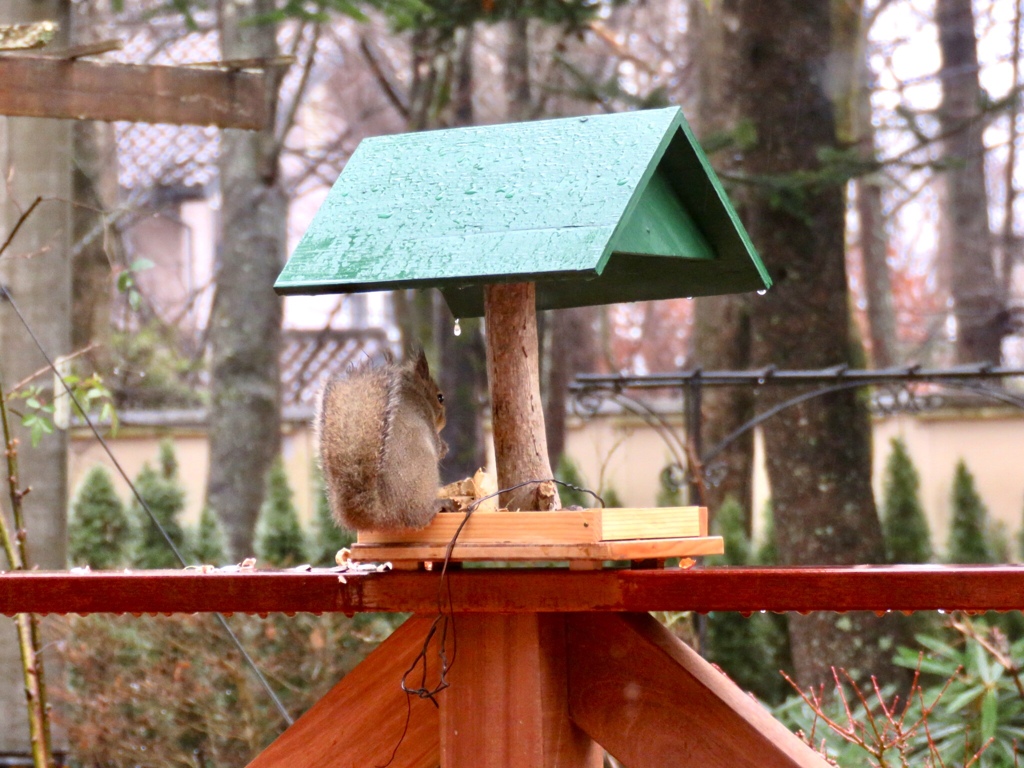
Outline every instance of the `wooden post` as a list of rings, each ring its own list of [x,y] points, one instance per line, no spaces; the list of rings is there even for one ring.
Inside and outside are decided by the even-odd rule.
[[[539,357],[536,318],[535,284],[531,283],[489,285],[485,287],[485,315],[487,342],[487,370],[491,403],[492,425],[499,488],[507,488],[528,480],[544,480],[552,478],[539,385]],[[561,505],[554,483],[532,485],[501,495],[501,505],[511,510],[543,510],[559,509]]]
[[[489,614],[460,614],[456,617],[457,639],[457,659],[450,672],[451,687],[439,696],[441,768],[550,768],[600,768],[604,752],[569,719],[565,627],[565,614]]]

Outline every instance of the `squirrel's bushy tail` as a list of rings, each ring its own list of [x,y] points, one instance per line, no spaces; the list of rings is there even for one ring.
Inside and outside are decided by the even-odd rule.
[[[415,360],[398,365],[390,361],[377,368],[364,367],[328,381],[321,394],[315,423],[320,461],[332,511],[338,523],[353,530],[383,530],[424,527],[436,513],[436,494],[439,483],[438,462],[444,444],[436,433],[444,423],[443,399],[427,369],[422,355]]]

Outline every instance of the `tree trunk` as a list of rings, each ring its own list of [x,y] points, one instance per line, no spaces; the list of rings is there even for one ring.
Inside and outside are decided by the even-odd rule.
[[[834,68],[838,81],[835,88],[837,134],[841,144],[855,147],[858,159],[868,167],[877,160],[874,129],[871,119],[871,84],[867,49],[868,29],[862,0],[845,0],[832,3],[833,13],[835,59],[843,64]],[[856,179],[856,208],[859,221],[859,241],[872,361],[874,368],[887,368],[897,363],[895,313],[893,308],[891,278],[887,258],[888,242],[882,202],[882,188],[873,174],[864,174]]]
[[[441,465],[444,483],[469,477],[486,464],[486,455],[482,417],[481,413],[486,390],[486,355],[480,319],[462,319],[459,323],[459,335],[455,335],[453,319],[443,301],[437,301],[438,322],[435,328],[435,336],[440,360],[439,383],[445,395],[447,424],[444,434],[449,450]],[[451,113],[454,126],[474,125],[473,94],[474,77],[473,66],[473,27],[465,27],[455,32],[455,62]]]
[[[453,85],[451,78],[455,35],[441,36],[435,29],[421,28],[413,32],[410,41],[411,64],[407,129],[413,132],[441,127],[440,115],[445,106],[440,103]],[[439,360],[436,369],[442,378],[438,380],[443,392],[450,388],[450,381],[444,381],[444,339],[436,333],[447,313],[434,291],[420,291],[409,289],[398,289],[390,293],[395,322],[399,329],[401,346],[405,352],[422,347],[429,358]],[[461,109],[472,108],[471,95],[467,105],[464,98],[455,97],[462,102]],[[449,427],[446,437],[455,431]],[[473,40],[470,35],[469,46],[471,50]],[[471,66],[471,59],[463,64]],[[467,85],[456,80],[456,85]],[[468,86],[471,90],[471,77]]]
[[[943,94],[939,115],[949,167],[945,175],[946,188],[943,215],[947,225],[941,229],[943,255],[948,255],[950,284],[957,327],[956,356],[958,363],[1000,362],[1002,338],[1008,333],[1008,318],[1004,296],[995,270],[993,240],[990,230],[984,166],[985,154],[983,135],[986,121],[980,110],[982,102],[973,12],[971,0],[937,0],[935,11],[942,57],[940,76]]]
[[[508,102],[507,114],[509,122],[519,122],[529,119],[532,109],[529,67],[529,51],[528,18],[516,18],[509,22],[506,54],[504,83]]]
[[[219,164],[222,195],[221,248],[209,334],[212,348],[211,401],[209,421],[210,451],[207,503],[219,516],[227,533],[231,557],[239,559],[253,555],[253,532],[264,494],[264,480],[280,445],[280,396],[279,355],[282,307],[272,287],[285,259],[287,203],[280,181],[272,128],[260,132],[224,131]],[[266,23],[248,24],[245,20],[274,10],[272,0],[222,0],[220,6],[221,48],[224,59],[276,56],[275,25]],[[273,106],[279,84],[275,69],[267,74],[267,97]]]
[[[729,0],[720,5],[720,99],[735,104],[737,119],[749,123],[756,139],[740,150],[739,164],[749,177],[795,182],[794,175],[819,173],[821,152],[836,146],[834,109],[828,94],[831,20],[829,3],[784,3],[767,5],[753,0]],[[788,564],[882,562],[883,556],[881,531],[872,495],[868,413],[862,400],[850,391],[812,399],[785,411],[764,423],[765,446],[780,560]],[[776,283],[772,291],[752,301],[751,331],[754,364],[784,368],[817,368],[845,362],[850,358],[850,330],[844,252],[844,196],[841,182],[824,182],[811,188],[780,184],[741,196],[743,218]],[[832,665],[845,667],[858,677],[874,673],[885,679],[890,664],[876,616],[853,614],[842,617],[824,613],[790,617],[790,631],[797,676],[802,685],[828,681]],[[797,394],[793,389],[768,387],[757,398],[765,409]]]
[[[862,176],[856,183],[856,203],[860,226],[859,234],[871,351],[870,358],[874,368],[885,368],[897,365],[900,359],[896,338],[897,330],[893,301],[891,276],[887,260],[888,240],[882,201],[882,188],[876,181]],[[872,155],[874,151],[873,138],[870,143]]]
[[[489,285],[485,289],[485,318],[487,329],[487,367],[499,488],[506,489],[530,481],[546,481],[552,477],[547,445],[539,383],[535,287],[533,283]],[[511,510],[547,510],[560,508],[557,490],[536,483],[502,494],[500,504]]]
[[[473,61],[475,34],[473,26],[459,28],[455,34],[454,68],[452,104],[452,117],[451,124],[458,127],[475,125],[475,118],[473,101],[474,89],[474,76]]]
[[[0,170],[6,183],[0,184],[0,241],[6,238],[23,213],[39,195],[46,199],[33,211],[0,259],[0,280],[10,293],[48,356],[55,359],[70,352],[70,287],[71,183],[71,137],[69,121],[0,117]],[[30,567],[57,569],[66,567],[67,434],[57,429],[33,448],[28,433],[17,426],[21,487],[32,489],[24,501]],[[0,724],[0,753],[30,753],[26,715],[24,682],[12,620],[0,618]],[[8,389],[47,364],[8,301],[0,298],[0,377]],[[58,21],[61,30],[54,44],[66,41],[71,5],[65,0],[13,0],[0,7],[0,23],[19,23],[42,20]],[[47,372],[32,382],[42,388],[39,400],[49,403],[54,399],[54,376]],[[0,494],[0,514],[10,514],[10,504],[5,493]]]
[[[111,371],[110,352],[113,261],[121,255],[114,251],[119,241],[109,237],[105,229],[104,215],[117,206],[117,159],[113,124],[89,121],[79,121],[72,124],[75,164],[73,175],[73,189],[76,205],[73,210],[72,311],[75,321],[71,330],[71,347],[77,351],[94,343],[94,348],[88,357],[95,369],[105,375]]]
[[[690,367],[724,370],[743,370],[751,367],[750,300],[746,296],[720,296],[698,299],[694,326]],[[747,532],[751,532],[753,515],[753,473],[754,431],[750,430],[738,438],[704,465],[706,496],[700,503],[707,505],[713,515],[729,497],[741,504],[744,510]],[[701,453],[706,457],[730,434],[754,416],[754,393],[746,387],[715,387],[703,389],[701,395]],[[688,435],[687,440],[695,440],[695,435]]]
[[[435,333],[440,362],[437,382],[445,396],[446,424],[443,436],[448,445],[448,452],[441,464],[442,482],[447,483],[471,476],[487,462],[482,418],[481,413],[486,394],[486,354],[481,325],[479,318],[462,319],[459,324],[460,334],[455,337],[451,315],[446,306],[439,302],[438,311],[439,320]]]
[[[485,354],[480,321],[474,318],[459,320],[459,336],[455,335],[454,321],[448,308],[435,292],[394,291],[396,313],[403,318],[403,340],[408,348],[415,344],[436,350],[438,383],[445,396],[447,425],[443,433],[449,450],[441,465],[443,482],[450,482],[468,477],[487,463],[481,409],[486,389]],[[475,35],[472,27],[461,27],[449,37],[439,38],[433,33],[418,33],[413,60],[431,71],[414,73],[411,103],[434,106],[414,110],[409,125],[410,131],[445,126],[467,126],[475,123],[473,103],[474,85],[473,56]],[[433,329],[424,321],[429,311],[433,314]],[[445,103],[438,91],[447,94],[450,87],[450,99]]]
[[[565,449],[568,387],[576,373],[595,370],[596,357],[595,338],[596,334],[595,323],[596,313],[601,309],[594,307],[580,307],[547,312],[547,318],[550,324],[550,350],[547,356],[545,418],[548,449],[552,466],[557,468]]]
[[[1024,30],[1024,1],[1014,0],[1014,14],[1012,27],[1011,52],[1012,91],[1008,97],[1009,103],[1008,107],[1009,121],[1007,143],[1007,155],[1003,173],[1004,198],[1003,203],[1003,219],[999,239],[1001,288],[1008,304],[1013,287],[1015,262],[1019,259],[1020,238],[1016,234],[1016,204],[1018,197],[1018,190],[1014,180],[1017,163],[1020,132],[1017,118],[1021,111],[1020,89],[1021,85],[1021,43]]]
[[[750,297],[742,295],[727,295],[696,299],[689,367],[741,370],[751,367]],[[717,62],[722,61],[724,25],[720,19],[703,0],[693,0],[690,7],[691,59],[697,68],[700,86],[695,122],[702,136],[722,133],[735,127],[741,118],[737,111],[737,105],[724,91],[725,82]],[[734,441],[703,468],[718,481],[706,484],[707,492],[706,503],[713,514],[727,498],[733,498],[743,506],[749,532],[753,515],[753,469],[754,435],[751,431]],[[730,433],[754,416],[754,396],[750,390],[737,387],[704,389],[702,393],[702,451],[706,456]],[[718,171],[736,170],[737,156],[730,151],[711,157]],[[732,194],[742,220],[746,220],[743,195]]]

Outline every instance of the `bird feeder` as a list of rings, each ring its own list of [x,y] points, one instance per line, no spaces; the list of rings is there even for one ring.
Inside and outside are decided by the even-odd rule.
[[[275,285],[284,294],[438,287],[456,318],[484,315],[487,334],[487,361],[499,488],[550,475],[537,374],[536,310],[767,289],[770,280],[678,108],[383,137],[362,141]],[[368,755],[380,753],[381,724],[409,715],[400,731],[408,737],[388,763],[409,768],[547,768],[596,768],[603,764],[601,745],[633,767],[689,762],[726,766],[823,766],[825,762],[649,616],[622,614],[603,622],[596,614],[561,613],[537,598],[530,613],[515,617],[490,610],[475,598],[458,616],[458,659],[435,708],[418,701],[403,710],[397,679],[420,658],[455,659],[455,640],[426,617],[413,618],[252,763],[253,768],[306,764],[337,766],[371,764]],[[351,555],[413,566],[444,559],[570,560],[570,567],[599,567],[603,560],[631,560],[637,568],[665,558],[721,551],[721,538],[707,536],[707,510],[696,508],[641,510],[560,510],[552,485],[551,493],[505,494],[500,501],[513,512],[475,512],[448,553],[444,550],[464,518],[458,513],[440,513],[428,527],[406,535],[361,533]],[[572,574],[548,567],[535,573],[544,584]],[[358,723],[341,739],[337,723]],[[532,572],[513,568],[510,577]],[[447,576],[462,584],[460,571]]]
[[[540,403],[535,315],[538,310],[768,289],[771,281],[719,182],[678,108],[375,137],[364,140],[355,151],[274,286],[283,295],[437,287],[456,318],[484,316],[488,340],[488,369],[499,488],[551,476]],[[461,536],[455,558],[591,560],[632,559],[630,545],[642,543],[635,558],[646,559],[720,551],[721,542],[707,537],[707,515],[696,508],[678,508],[668,523],[665,510],[632,510],[615,518],[600,511],[543,517],[500,519],[491,514],[471,520]],[[438,559],[450,537],[452,519],[443,514],[425,531],[397,537],[362,536],[352,554],[393,559],[414,544],[420,560]],[[529,488],[500,499],[509,509],[557,510],[557,493]]]

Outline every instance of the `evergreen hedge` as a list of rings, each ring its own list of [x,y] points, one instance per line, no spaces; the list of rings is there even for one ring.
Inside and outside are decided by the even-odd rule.
[[[947,559],[949,563],[978,564],[995,562],[989,540],[988,511],[975,487],[975,481],[962,458],[956,467],[951,498],[952,516],[947,553]]]
[[[87,566],[93,569],[109,569],[123,567],[128,561],[132,535],[131,524],[123,503],[117,494],[108,471],[102,466],[96,465],[87,473],[74,501],[68,523],[68,553],[70,566]]]
[[[257,527],[256,546],[257,555],[263,562],[282,567],[289,567],[308,562],[305,539],[292,498],[293,494],[288,482],[283,463],[279,457],[274,463],[268,475],[266,498],[262,507]]]
[[[349,547],[355,540],[355,533],[337,525],[331,512],[322,476],[317,470],[314,476],[316,498],[316,505],[314,513],[313,529],[309,549],[310,558],[313,565],[330,567],[336,565],[336,555],[339,550]]]
[[[890,563],[928,563],[933,557],[928,522],[919,496],[920,482],[919,475],[912,461],[904,441],[900,438],[892,438],[891,451],[886,464],[883,491],[882,526],[887,558]]]
[[[153,469],[148,463],[144,465],[134,483],[137,491],[176,548],[181,552],[185,542],[185,534],[179,519],[185,507],[186,494],[178,476],[178,466],[171,440],[165,440],[160,445],[159,470]],[[136,498],[132,499],[131,512],[140,532],[140,536],[133,560],[136,567],[150,569],[182,567],[180,563],[158,527]]]

